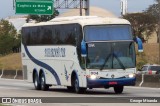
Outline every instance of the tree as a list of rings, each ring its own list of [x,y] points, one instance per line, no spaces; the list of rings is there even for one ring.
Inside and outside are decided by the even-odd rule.
[[[144,41],[144,34],[146,37],[147,42],[149,38],[154,30],[156,21],[155,20],[153,16],[145,12],[141,12],[143,13],[132,13],[124,15],[123,18],[128,20],[128,22],[129,20],[132,26],[134,36],[136,36],[140,37],[143,41],[144,43],[145,39]]]
[[[0,37],[2,35],[6,35],[14,37],[16,36],[17,32],[14,26],[10,23],[8,22],[10,21],[5,20],[1,19],[3,20],[0,20]]]
[[[26,20],[27,24],[31,18],[32,19],[38,22],[43,22],[48,21],[54,18],[59,15],[58,9],[57,11],[54,7],[54,13],[51,15],[28,15],[27,19]]]
[[[17,37],[17,32],[15,28],[12,24],[7,21],[2,19],[1,21],[0,19],[0,55],[6,54],[12,52],[13,47],[17,46],[18,44],[20,48],[20,40],[18,35]]]
[[[160,0],[154,0],[157,2],[154,4],[149,6],[149,7],[146,11],[146,12],[154,17],[155,23],[155,29],[157,36],[158,40],[157,38],[157,42],[159,42],[159,38],[160,39],[158,35],[160,35]]]

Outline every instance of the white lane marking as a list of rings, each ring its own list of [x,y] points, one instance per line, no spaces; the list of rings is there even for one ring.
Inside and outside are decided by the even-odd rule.
[[[9,83],[6,83],[6,82],[1,82],[4,83],[5,85],[8,85],[9,84],[9,85],[27,85],[28,86],[28,85],[30,86],[34,84],[30,82],[27,82],[26,80],[17,80],[17,79],[3,79],[3,78],[0,78],[0,83],[1,81],[11,81]],[[11,82],[12,81],[12,82]]]
[[[19,86],[23,85],[26,86],[24,85],[30,86],[34,85],[32,84],[34,83],[12,83],[9,85],[21,85]]]
[[[156,90],[160,90],[160,88],[156,88],[146,87],[136,87],[138,86],[133,87],[125,86],[125,88],[129,88],[140,89],[151,89]]]
[[[0,80],[6,80],[10,81],[8,80],[17,81],[22,81],[25,82],[23,81],[27,82],[27,80],[16,79],[12,79],[0,78]]]
[[[8,87],[4,87],[0,86],[0,89],[11,89],[9,90],[14,89],[23,90],[25,90],[19,87],[14,87],[10,88]]]

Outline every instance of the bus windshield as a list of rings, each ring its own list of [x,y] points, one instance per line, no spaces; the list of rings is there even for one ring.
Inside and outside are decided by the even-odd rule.
[[[108,69],[122,69],[131,68],[135,68],[136,61],[135,58],[134,42],[130,41],[127,41],[123,42],[94,42],[86,44],[88,45],[87,66],[87,68],[90,69],[101,69],[99,70]]]
[[[98,25],[96,26],[85,26],[84,28],[85,40],[86,42],[93,41],[102,41],[117,40],[130,40],[134,39],[132,37],[131,29],[130,25]]]

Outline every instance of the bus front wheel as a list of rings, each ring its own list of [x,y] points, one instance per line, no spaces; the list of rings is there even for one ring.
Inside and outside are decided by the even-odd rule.
[[[123,91],[124,87],[122,86],[118,86],[114,87],[114,90],[116,94],[121,94]]]
[[[49,85],[46,84],[46,81],[44,73],[42,73],[40,77],[40,81],[41,85],[40,83],[41,87],[41,90],[45,91],[49,89]]]
[[[76,93],[84,93],[86,90],[86,88],[83,88],[79,87],[79,81],[77,77],[75,77],[74,82],[74,89]]]

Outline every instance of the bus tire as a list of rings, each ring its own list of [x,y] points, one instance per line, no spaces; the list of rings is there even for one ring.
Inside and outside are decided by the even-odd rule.
[[[67,86],[67,88],[69,92],[73,92],[74,90],[75,89],[71,86]]]
[[[46,84],[46,81],[44,73],[43,72],[40,76],[40,80],[41,90],[46,91],[49,89],[49,85]]]
[[[41,88],[39,78],[37,74],[38,73],[34,73],[33,78],[33,82],[36,90],[41,90]]]
[[[123,91],[124,87],[122,86],[116,86],[115,85],[114,90],[116,94],[121,94]]]
[[[79,81],[77,77],[75,77],[74,82],[74,89],[76,93],[80,94],[81,93],[85,93],[86,89],[87,88],[83,88],[79,87]]]

